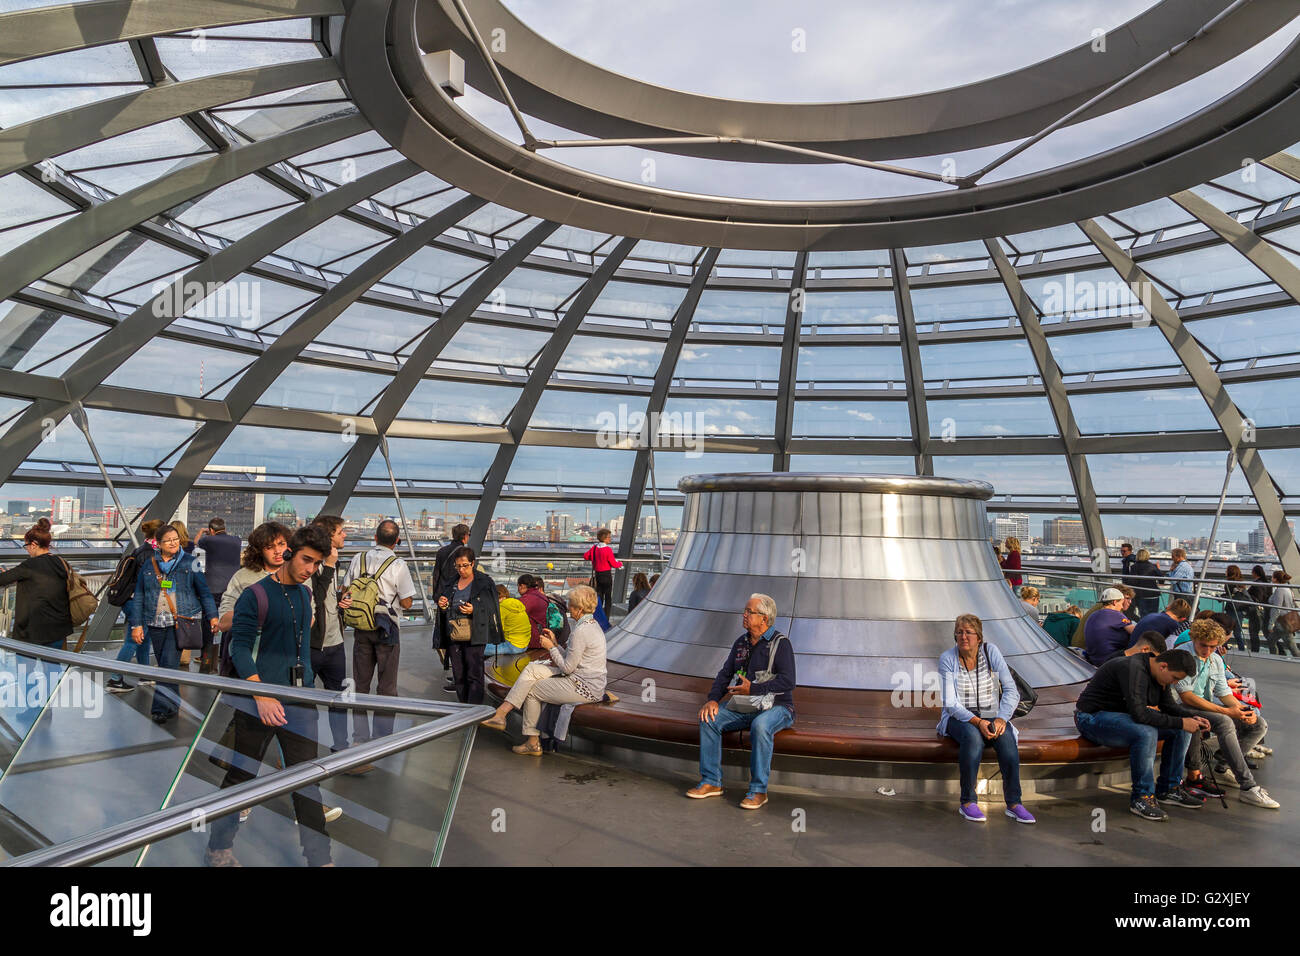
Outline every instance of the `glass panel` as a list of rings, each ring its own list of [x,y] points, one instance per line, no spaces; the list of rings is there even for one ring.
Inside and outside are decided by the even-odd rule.
[[[144,89],[140,74],[127,44],[112,44],[88,49],[78,50],[0,66],[0,127],[9,128],[94,102]],[[0,4],[0,10],[8,12],[15,8],[9,3]]]
[[[980,480],[991,484],[998,495],[1034,495],[1049,494],[1072,495],[1074,490],[1064,456],[1013,455],[997,456],[951,456],[935,455],[934,460],[934,472],[937,476]]]
[[[1225,244],[1153,259],[1143,259],[1140,264],[1152,277],[1174,288],[1182,295],[1195,295],[1269,282],[1268,278],[1243,256],[1230,246]]]
[[[918,331],[931,331],[927,326],[942,323],[946,325],[960,322],[963,328],[980,328],[1006,324],[1005,320],[1015,314],[1005,287],[1000,282],[941,287],[925,286],[911,286],[911,300]],[[990,319],[1003,320],[991,323]]]
[[[160,56],[168,71],[181,80],[267,65],[320,58],[320,52],[313,43],[278,42],[226,39],[210,31],[191,37],[160,37],[155,39]]]
[[[1300,324],[1300,307],[1286,306],[1278,308],[1258,310],[1187,322],[1188,329],[1205,347],[1222,360],[1247,359],[1280,354],[1294,354],[1297,350],[1295,331]]]
[[[1020,339],[1007,341],[980,341],[945,344],[920,344],[921,369],[927,382],[998,379],[1012,377],[1029,380],[1038,376],[1038,370],[1027,341]]]
[[[1097,493],[1103,495],[1218,495],[1223,486],[1225,455],[1219,452],[1175,452],[1171,453],[1140,453],[1116,455],[1088,454],[1088,464]],[[1250,491],[1241,469],[1237,468],[1229,485],[1229,494],[1249,495]]]
[[[503,424],[519,396],[519,388],[430,379],[425,379],[418,384],[399,414],[399,419],[447,422],[461,422],[489,425]]]
[[[669,397],[665,403],[663,415],[686,435],[727,436],[770,436],[774,434],[775,401],[720,399],[701,399]],[[680,416],[680,426],[675,424]]]
[[[1242,413],[1252,421],[1257,428],[1300,425],[1300,379],[1292,377],[1278,380],[1250,382],[1232,382],[1225,385],[1229,395]]]
[[[1084,318],[1139,315],[1141,310],[1138,300],[1131,289],[1112,269],[1094,269],[1044,276],[1022,277],[1022,286],[1042,314],[1045,323],[1057,322],[1062,316]]]
[[[1050,436],[1059,433],[1047,398],[1043,396],[1000,399],[985,399],[927,400],[930,436],[948,439],[1009,435],[1024,436]]]
[[[261,468],[274,475],[320,477],[328,475],[352,448],[347,436],[340,433],[315,433],[257,426],[239,425],[212,459],[212,464],[254,469]]]
[[[791,470],[797,472],[905,475],[910,476],[915,474],[914,459],[910,457],[843,455],[791,455]]]
[[[526,311],[532,309],[554,312],[567,302],[583,285],[585,281],[581,277],[529,268],[517,268],[510,273],[487,298],[484,308],[493,311],[503,311],[503,307]]]
[[[435,316],[392,309],[360,301],[350,306],[323,331],[317,341],[351,348],[391,354],[406,346],[409,341],[421,335],[435,320]]]
[[[1166,338],[1157,326],[1151,324],[1145,327],[1121,329],[1065,335],[1047,335],[1047,343],[1062,373],[1066,375],[1085,373],[1106,373],[1114,371],[1127,371],[1133,375],[1148,375],[1158,368],[1168,375],[1171,371],[1180,372],[1182,367]]]
[[[628,435],[634,437],[640,433],[640,426],[648,404],[649,395],[606,395],[552,388],[543,393],[528,424],[530,428],[599,431],[609,434],[611,444]]]
[[[113,193],[120,194],[198,160],[197,154],[211,154],[211,148],[180,120],[171,120],[94,143],[54,158],[57,166]]]
[[[772,469],[772,456],[767,454],[685,451],[655,451],[655,478],[660,493],[675,491],[679,480],[688,475],[739,472],[753,472],[770,473]],[[647,476],[647,494],[649,491],[649,480]]]
[[[862,331],[881,332],[896,331],[897,315],[893,292],[889,290],[847,292],[809,292],[805,297],[803,325],[864,327]]]
[[[503,365],[518,368],[528,367],[550,338],[549,333],[539,330],[511,329],[506,335],[501,328],[480,323],[468,323],[455,334],[439,356],[439,364],[460,362],[483,366],[494,366]]]
[[[686,290],[686,285],[673,286],[649,283],[638,283],[616,280],[611,280],[597,298],[589,313],[589,322],[591,316],[604,315],[637,319],[669,321],[684,298]]]
[[[657,373],[666,343],[641,339],[627,339],[599,336],[574,335],[557,365],[557,370],[579,373],[594,373],[653,378]]]
[[[388,376],[346,369],[295,362],[277,376],[275,381],[257,401],[259,405],[284,408],[296,408],[342,414],[355,414],[361,412],[392,381]]]
[[[1140,432],[1168,432],[1198,430],[1217,431],[1217,423],[1198,391],[1194,389],[1163,388],[1110,394],[1090,392],[1072,394],[1069,399],[1081,434],[1096,434]]]
[[[910,420],[907,402],[903,401],[860,402],[827,400],[819,401],[799,400],[794,403],[793,435],[799,437],[834,437],[869,438],[910,437]]]
[[[789,299],[788,294],[746,291],[706,290],[702,294],[694,314],[694,321],[702,326],[720,325],[763,325],[783,327]]]
[[[815,387],[838,388],[847,384],[879,386],[903,380],[902,357],[900,347],[895,344],[883,344],[879,346],[799,346],[796,378],[800,384],[815,383]]]
[[[168,394],[223,399],[234,383],[229,380],[254,362],[254,355],[226,351],[212,347],[158,337],[150,341],[121,365],[106,381],[108,385],[144,389]]]
[[[480,482],[490,466],[498,447],[495,443],[464,442],[402,438],[390,438],[388,443],[393,471],[399,479],[430,479],[472,482]],[[364,478],[381,480],[384,485],[388,485],[388,474],[382,454],[377,451],[364,472]]]
[[[629,483],[635,456],[635,451],[603,449],[575,449],[540,446],[522,446],[517,450],[506,481],[512,485],[579,487],[607,487],[613,489],[626,489]]]
[[[693,343],[688,340],[680,355],[673,378],[745,382],[768,381],[775,382],[779,377],[780,349],[772,347],[721,345]]]

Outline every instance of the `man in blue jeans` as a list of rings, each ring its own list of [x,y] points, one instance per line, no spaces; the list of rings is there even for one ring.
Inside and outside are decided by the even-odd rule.
[[[796,685],[795,659],[789,639],[775,628],[776,604],[770,596],[758,593],[751,595],[741,615],[745,632],[737,639],[716,676],[706,702],[699,712],[701,782],[686,793],[688,797],[699,799],[722,795],[721,761],[722,735],[728,731],[749,729],[751,737],[751,780],[748,792],[740,806],[745,809],[758,809],[767,803],[766,792],[776,733],[794,724],[793,690]],[[723,697],[729,698],[727,707],[719,707]]]
[[[1161,804],[1197,810],[1205,801],[1189,793],[1182,785],[1184,762],[1192,734],[1210,729],[1209,721],[1197,716],[1173,696],[1171,686],[1197,671],[1196,661],[1188,651],[1177,649],[1154,655],[1142,653],[1110,659],[1099,668],[1078,698],[1074,719],[1081,736],[1101,746],[1129,749],[1132,785],[1130,811],[1146,820],[1165,821],[1168,817]],[[1153,765],[1158,741],[1164,741],[1159,780],[1153,779]]]

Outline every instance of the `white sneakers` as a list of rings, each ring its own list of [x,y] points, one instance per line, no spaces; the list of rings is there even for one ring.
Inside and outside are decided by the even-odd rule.
[[[1242,791],[1240,795],[1241,802],[1262,808],[1279,809],[1280,805],[1261,786],[1257,785],[1249,789]]]
[[[1261,747],[1257,746],[1246,753],[1245,756],[1251,759],[1259,760],[1264,759],[1268,756]]]

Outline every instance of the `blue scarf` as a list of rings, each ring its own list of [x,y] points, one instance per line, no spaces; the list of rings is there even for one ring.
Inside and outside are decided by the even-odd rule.
[[[170,574],[179,562],[183,552],[178,552],[176,556],[172,559],[165,561],[159,558],[159,566],[164,574]]]

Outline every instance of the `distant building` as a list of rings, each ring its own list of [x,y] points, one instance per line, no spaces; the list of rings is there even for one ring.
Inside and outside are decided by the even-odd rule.
[[[1247,551],[1252,554],[1276,556],[1277,552],[1275,544],[1263,520],[1259,521],[1257,528],[1248,534]],[[1294,521],[1288,521],[1287,524],[1294,535]]]
[[[268,509],[266,515],[266,522],[277,522],[284,525],[292,530],[298,528],[300,524],[296,510],[286,497],[280,496]]]
[[[547,514],[546,528],[547,540],[554,542],[567,541],[575,531],[572,515],[556,513]]]
[[[81,503],[75,496],[64,496],[52,499],[51,520],[53,524],[64,524],[71,525],[79,522],[81,514]]]
[[[31,501],[25,500],[9,500],[7,504],[7,513],[13,515],[27,515]]]
[[[1086,547],[1087,542],[1081,519],[1065,518],[1044,519],[1043,526],[1043,542],[1044,546],[1069,547]]]
[[[80,511],[81,515],[88,518],[91,514],[97,514],[104,511],[105,493],[105,487],[77,487],[74,494],[80,503]]]
[[[192,490],[186,495],[177,511],[177,516],[190,527],[203,528],[214,516],[225,519],[227,532],[244,539],[262,519],[264,495],[252,491],[197,488]],[[214,473],[265,476],[265,467],[231,466],[208,465],[203,474]],[[263,481],[264,477],[255,477],[254,481]]]
[[[658,520],[654,514],[641,516],[639,527],[639,536],[645,538],[655,537],[658,532]]]

